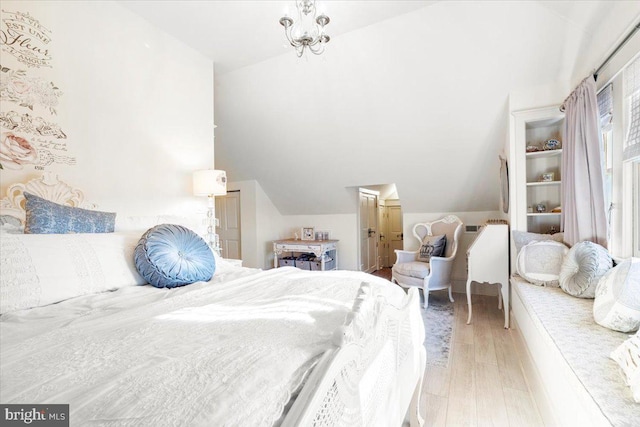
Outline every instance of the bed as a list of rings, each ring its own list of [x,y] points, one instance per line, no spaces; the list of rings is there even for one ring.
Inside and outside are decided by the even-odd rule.
[[[0,205],[3,222],[0,243],[2,266],[0,289],[0,401],[4,404],[69,404],[70,425],[151,426],[239,426],[400,426],[407,420],[412,426],[423,425],[419,404],[426,359],[418,293],[412,290],[407,294],[386,280],[362,273],[346,271],[306,272],[291,267],[264,271],[239,267],[217,256],[215,273],[211,280],[171,289],[159,289],[146,284],[134,268],[133,251],[145,229],[93,234],[21,234],[19,222],[24,221],[24,191],[70,206],[87,207],[82,192],[48,175],[9,187]]]

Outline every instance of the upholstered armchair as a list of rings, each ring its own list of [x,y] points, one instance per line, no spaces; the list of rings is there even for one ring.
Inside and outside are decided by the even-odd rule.
[[[392,268],[392,281],[405,288],[413,286],[422,288],[424,295],[424,307],[427,308],[429,292],[432,291],[448,289],[450,302],[453,302],[451,286],[451,275],[453,264],[457,251],[459,237],[462,231],[462,222],[456,215],[449,215],[441,219],[427,223],[417,223],[413,228],[413,234],[420,244],[419,250],[415,251],[396,250],[397,259]],[[444,234],[444,239],[438,238]]]

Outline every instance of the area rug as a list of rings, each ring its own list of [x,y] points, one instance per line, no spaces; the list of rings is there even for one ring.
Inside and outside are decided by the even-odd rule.
[[[421,312],[425,327],[425,339],[424,344],[427,351],[427,365],[447,368],[449,365],[450,353],[453,331],[454,333],[454,304],[449,301],[447,292],[437,292],[429,295],[429,305],[426,310],[421,305]],[[391,268],[384,268],[373,273],[374,275],[391,280]],[[424,302],[421,297],[421,304]]]
[[[438,292],[429,295],[429,304],[426,310],[422,309],[422,315],[425,327],[425,339],[424,344],[427,351],[427,365],[441,367],[445,368],[449,366],[450,354],[452,338],[454,331],[454,303],[449,301],[447,292]]]

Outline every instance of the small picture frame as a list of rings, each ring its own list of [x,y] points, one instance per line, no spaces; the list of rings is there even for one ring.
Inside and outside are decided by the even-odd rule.
[[[553,182],[554,180],[554,174],[553,172],[549,172],[547,173],[543,173],[540,178],[540,181],[543,182]]]
[[[303,227],[301,230],[301,240],[305,241],[313,241],[315,238],[314,228],[312,227]]]

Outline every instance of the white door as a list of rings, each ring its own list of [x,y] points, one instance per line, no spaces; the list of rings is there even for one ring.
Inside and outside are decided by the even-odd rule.
[[[388,221],[390,246],[389,251],[392,260],[392,264],[396,262],[395,250],[403,250],[403,224],[402,211],[400,206],[387,206],[388,214],[389,218]]]
[[[379,200],[378,215],[378,229],[379,233],[378,242],[378,260],[379,258],[378,266],[379,268],[390,267],[390,262],[389,240],[388,225],[388,212],[387,207],[383,205],[384,200]]]
[[[377,270],[377,214],[377,200],[378,196],[375,194],[361,191],[359,192],[360,204],[360,270],[369,273]]]
[[[241,259],[241,231],[240,208],[240,191],[229,191],[226,196],[217,196],[215,199],[215,210],[216,216],[219,220],[219,227],[216,228],[216,233],[219,235],[222,257],[232,259]]]

